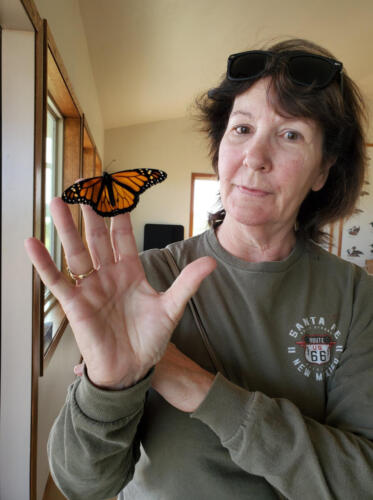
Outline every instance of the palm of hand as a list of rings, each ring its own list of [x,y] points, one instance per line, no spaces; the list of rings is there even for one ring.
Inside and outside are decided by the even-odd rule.
[[[168,298],[151,288],[146,279],[140,263],[137,258],[137,262],[119,262],[104,267],[87,278],[78,286],[72,289],[72,295],[63,307],[78,340],[79,347],[84,356],[92,381],[101,386],[128,386],[142,378],[152,366],[160,360],[173,330],[176,325],[175,320],[168,315]]]

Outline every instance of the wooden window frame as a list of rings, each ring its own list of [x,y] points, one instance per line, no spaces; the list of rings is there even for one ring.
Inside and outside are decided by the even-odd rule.
[[[41,191],[44,197],[45,177],[45,151],[46,129],[47,97],[51,98],[64,120],[63,135],[63,175],[62,188],[65,189],[81,177],[92,177],[95,172],[100,176],[102,166],[100,158],[86,119],[73,90],[65,67],[47,22],[44,19],[43,60],[43,74],[42,121],[43,125],[42,142],[42,168],[39,176],[41,184]],[[40,324],[40,376],[42,376],[66,328],[68,322],[60,305],[57,301],[54,305],[55,313],[54,318],[57,324],[56,332],[48,348],[44,351],[44,330],[42,320]],[[70,206],[74,221],[80,233],[84,234],[81,211],[78,205]],[[44,221],[44,206],[43,199],[39,212],[35,212],[36,220]],[[62,255],[62,271],[67,275],[65,255]],[[44,227],[41,223],[40,236],[44,241]],[[89,162],[93,165],[90,169],[86,168]]]
[[[89,142],[89,151],[92,158],[91,162],[92,166],[90,176],[101,173],[101,161],[87,123],[71,85],[64,65],[47,22],[43,20],[39,28],[38,34],[36,62],[37,72],[35,151],[35,196],[34,219],[34,236],[43,241],[45,236],[44,232],[45,168],[46,125],[47,115],[47,96],[51,99],[62,116],[64,121],[63,136],[63,190],[84,175],[84,165],[87,161],[87,156],[84,145],[84,141]],[[34,350],[40,355],[33,354],[34,363],[38,363],[38,375],[42,376],[63,334],[68,322],[59,304],[54,304],[57,325],[53,339],[44,353],[44,286],[35,272],[34,274],[34,311],[36,312],[33,324],[34,335]],[[82,234],[81,212],[78,206],[70,207],[74,221]],[[62,269],[66,274],[66,262],[63,256],[62,261]]]
[[[83,145],[82,168],[82,178],[88,178],[93,177],[101,175],[102,171],[102,167],[101,160],[97,152],[88,124],[84,115],[83,116]],[[82,233],[83,241],[86,247],[87,247],[86,235],[84,221],[83,219],[81,220],[82,230],[81,228]]]

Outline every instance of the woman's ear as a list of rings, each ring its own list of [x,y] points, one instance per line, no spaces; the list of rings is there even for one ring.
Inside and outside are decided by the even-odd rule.
[[[312,187],[312,191],[320,191],[324,186],[327,180],[329,173],[330,170],[336,162],[337,158],[333,157],[322,165],[321,169]]]

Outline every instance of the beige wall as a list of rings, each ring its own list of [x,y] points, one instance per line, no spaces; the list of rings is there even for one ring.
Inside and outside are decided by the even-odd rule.
[[[49,468],[46,450],[47,442],[50,430],[55,419],[65,401],[68,387],[75,377],[73,371],[73,366],[79,362],[80,357],[71,328],[67,327],[54,354],[51,359],[45,371],[45,375],[39,379],[38,410],[38,427],[37,432],[38,442],[37,457],[38,455],[37,470],[37,500],[42,500],[49,472]]]
[[[2,200],[1,215],[1,353],[0,426],[0,499],[27,499],[29,488],[30,449],[32,318],[32,267],[26,256],[23,245],[24,239],[32,234],[34,129],[34,47],[35,41],[33,32],[3,29],[1,37],[2,109],[1,108],[2,132],[1,196]]]
[[[143,231],[145,223],[151,223],[180,224],[184,226],[186,238],[189,234],[189,220],[191,172],[202,172],[213,173],[207,153],[207,143],[203,135],[196,130],[196,122],[188,118],[162,121],[128,127],[113,129],[105,131],[105,159],[107,164],[115,158],[115,163],[110,166],[110,170],[114,171],[135,168],[154,168],[163,170],[167,172],[168,178],[161,184],[154,186],[142,195],[138,206],[132,213],[132,221],[138,249],[143,250]]]

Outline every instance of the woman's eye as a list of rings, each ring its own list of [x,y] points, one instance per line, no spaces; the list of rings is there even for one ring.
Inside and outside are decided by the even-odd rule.
[[[300,136],[297,132],[293,131],[286,131],[285,134],[285,138],[291,141],[296,141]]]
[[[235,132],[240,135],[244,134],[248,134],[250,131],[249,127],[245,126],[236,126],[234,129]]]

